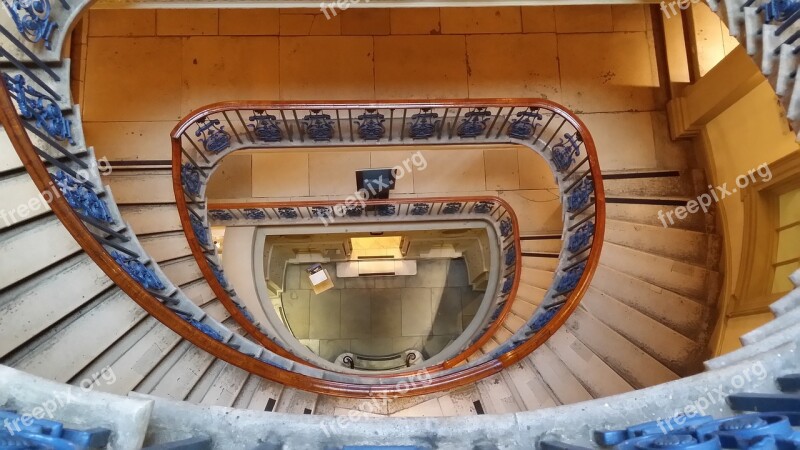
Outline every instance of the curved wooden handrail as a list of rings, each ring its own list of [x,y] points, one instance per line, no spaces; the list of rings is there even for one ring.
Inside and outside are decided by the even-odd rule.
[[[454,201],[463,202],[491,201],[500,205],[507,213],[513,225],[513,244],[516,249],[514,276],[516,281],[520,279],[522,264],[522,253],[518,219],[511,205],[500,197],[492,196],[456,196],[450,197],[393,198],[388,200],[366,200],[364,205],[375,206],[386,204],[435,203],[444,203]],[[430,374],[456,366],[488,342],[505,320],[512,309],[518,288],[518,283],[515,282],[500,313],[497,317],[473,344],[455,356],[441,363],[425,367]],[[270,202],[239,202],[209,203],[206,207],[208,211],[253,208],[261,208],[265,209],[287,207],[335,206],[343,203],[341,201],[331,200],[322,200],[318,201]],[[408,374],[405,372],[397,372],[390,374],[370,375],[383,377],[394,378]],[[499,278],[503,278],[501,269]]]

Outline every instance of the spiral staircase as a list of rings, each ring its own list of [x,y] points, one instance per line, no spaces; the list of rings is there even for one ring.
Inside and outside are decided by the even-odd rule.
[[[286,349],[272,328],[252,321],[243,302],[214,269],[216,257],[205,248],[188,215],[207,210],[205,200],[181,187],[181,167],[188,162],[212,171],[214,160],[203,164],[177,128],[173,138],[173,167],[105,172],[83,135],[79,107],[73,103],[69,83],[70,61],[60,57],[70,27],[90,2],[58,0],[44,13],[48,22],[20,30],[4,15],[0,39],[7,89],[1,92],[0,210],[11,211],[48,189],[56,199],[48,206],[31,202],[26,213],[0,223],[0,312],[1,399],[6,408],[26,412],[92,380],[93,387],[54,411],[55,419],[76,429],[103,427],[111,433],[91,432],[82,447],[136,448],[163,445],[156,448],[339,448],[351,445],[405,445],[411,448],[532,448],[538,446],[589,445],[594,429],[618,428],[659,418],[695,401],[702,387],[721,385],[758,361],[769,375],[747,385],[755,391],[773,394],[794,389],[790,378],[773,379],[799,371],[798,288],[771,307],[778,318],[747,336],[741,349],[702,364],[718,290],[719,239],[711,219],[688,220],[668,229],[659,225],[656,212],[665,205],[679,205],[706,190],[701,170],[604,172],[587,157],[589,172],[570,170],[561,187],[566,201],[574,178],[601,184],[594,192],[606,213],[594,264],[566,301],[569,306],[533,333],[524,333],[556,299],[551,291],[565,272],[561,259],[551,257],[566,248],[578,221],[566,214],[565,229],[547,235],[518,235],[521,258],[512,301],[497,303],[499,321],[487,323],[481,340],[472,341],[471,354],[434,370],[434,388],[407,373],[361,385],[355,375],[324,370]],[[790,75],[796,66],[795,54],[787,49],[799,13],[779,14],[768,4],[712,4],[762,64],[794,123],[798,119]],[[60,115],[50,110],[26,117],[18,104],[25,85],[45,94],[72,125],[67,136]],[[710,412],[720,417],[764,407],[717,403]],[[92,191],[73,198],[102,202],[66,203],[63,190],[87,188]],[[295,104],[261,105],[288,112]],[[377,105],[404,111],[420,105]],[[127,276],[142,269],[154,278]],[[198,124],[197,116],[184,119],[185,126]],[[209,226],[208,217],[200,217],[202,230]],[[590,149],[591,138],[586,132],[582,142]],[[397,383],[411,386],[398,394]],[[452,108],[472,107],[464,100]],[[113,382],[100,375],[113,373]],[[800,273],[792,281],[800,287]],[[417,417],[403,419],[371,416]]]

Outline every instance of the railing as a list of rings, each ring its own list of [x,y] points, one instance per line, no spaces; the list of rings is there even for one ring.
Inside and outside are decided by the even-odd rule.
[[[349,204],[333,201],[219,203],[207,205],[209,225],[241,226],[310,225],[326,226],[332,223],[374,223],[481,219],[492,227],[497,238],[493,243],[500,249],[494,286],[491,303],[474,336],[468,336],[469,347],[479,348],[486,343],[501,325],[511,310],[516,294],[516,285],[514,281],[520,279],[522,251],[520,244],[519,226],[516,214],[507,202],[497,197],[448,197],[444,198],[420,198],[377,200],[370,200]],[[203,245],[203,257],[210,261],[211,268],[219,267],[220,263],[213,245]],[[440,370],[462,360],[465,348],[458,349],[456,359],[436,367]],[[229,290],[230,298],[220,299],[231,306],[245,303]],[[197,203],[190,203],[187,208],[191,216],[201,216]],[[230,287],[220,273],[224,286]]]

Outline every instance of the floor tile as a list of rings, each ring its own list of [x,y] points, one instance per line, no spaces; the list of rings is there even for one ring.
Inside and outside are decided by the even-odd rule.
[[[384,337],[388,338],[398,336],[402,334],[401,323],[402,316],[401,305],[402,289],[376,289],[371,291],[371,316],[372,320],[371,333],[373,337]]]
[[[239,37],[215,36],[213,37],[191,37],[184,40],[182,62],[183,75],[182,92],[182,113],[187,114],[197,108],[216,102],[235,100],[273,100],[279,97],[279,70],[273,62],[279,58],[278,37]],[[254,58],[255,53],[260,57]]]
[[[427,168],[415,173],[414,178],[415,192],[420,193],[480,191],[485,190],[485,180],[483,151],[479,149],[466,149],[452,150],[439,149],[431,150],[422,150],[421,152],[427,162]]]
[[[461,313],[462,309],[461,302],[461,288],[439,288],[432,291],[432,301],[433,323],[431,333],[434,335],[458,335],[462,332]]]
[[[528,33],[548,33],[556,31],[554,6],[522,6],[521,9],[523,32]]]
[[[535,233],[559,231],[563,229],[562,214],[562,207],[557,190],[552,191],[540,190],[521,190],[517,191],[503,191],[499,196],[511,205],[517,216],[520,233]]]
[[[427,288],[405,288],[402,293],[402,336],[424,336],[429,334],[432,324],[431,299],[431,289]]]
[[[638,31],[646,31],[646,17],[647,9],[645,5],[638,5],[632,4],[630,5],[611,5],[612,9],[613,27],[613,31],[625,31],[629,32]]]
[[[448,266],[446,282],[445,286],[450,287],[461,287],[468,286],[469,283],[466,264],[463,258],[450,260]]]
[[[519,173],[518,149],[514,147],[502,149],[490,149],[484,150],[484,157],[486,168],[486,189],[491,190],[512,190],[520,188]]]
[[[363,35],[367,36],[386,35],[390,34],[390,9],[379,8],[366,8],[360,9],[356,8],[347,10],[341,14],[341,31],[342,35]]]
[[[406,280],[406,287],[411,288],[423,287],[430,288],[440,288],[446,284],[448,268],[448,261],[444,260],[419,260],[417,263],[417,275],[410,277]]]
[[[156,10],[152,9],[94,9],[89,11],[89,37],[108,36],[154,36],[156,33]]]
[[[384,99],[453,98],[464,98],[468,96],[466,53],[464,36],[444,36],[428,35],[426,36],[387,36],[375,37],[375,93],[377,98]]]
[[[570,5],[568,6],[560,6],[555,8],[556,30],[561,33],[613,32],[613,21],[611,7],[610,5]],[[594,46],[593,49],[604,48],[599,46]]]
[[[441,34],[440,15],[439,8],[391,8],[390,10],[391,34],[395,35],[414,34]]]
[[[485,292],[474,291],[471,289],[460,289],[461,297],[461,301],[462,313],[465,317],[464,327],[466,327],[469,320],[467,316],[474,316],[477,312],[480,305],[485,295]]]
[[[340,337],[346,339],[369,338],[371,335],[371,303],[370,290],[365,289],[351,290],[341,290],[341,326]]]
[[[253,196],[261,197],[309,196],[308,154],[304,153],[262,153],[254,154],[252,163],[253,171]]]
[[[288,290],[282,294],[282,302],[285,314],[291,328],[293,335],[299,339],[305,339],[309,338],[310,322],[310,310],[309,295],[310,291],[304,290]]]
[[[181,36],[204,35],[216,35],[218,32],[218,9],[157,9],[157,34],[161,36]]]
[[[651,70],[649,45],[646,33],[631,33],[571,34],[558,36],[558,43],[562,88],[562,99],[567,107],[578,112],[647,111],[655,109],[654,96],[658,83]]]
[[[355,174],[357,170],[370,168],[370,152],[358,151],[349,152],[343,151],[329,152],[322,151],[309,154],[310,195],[335,195],[348,196],[353,195],[357,190],[355,179]]]
[[[281,98],[289,100],[335,100],[339,99],[358,100],[373,99],[375,95],[373,61],[373,43],[371,37],[341,36],[343,37],[281,37],[280,46],[280,60]]]
[[[395,345],[395,340],[392,338],[372,338],[370,339],[356,339],[350,341],[350,348],[352,352],[359,355],[372,356],[379,356],[392,354],[396,352]]]
[[[404,288],[406,284],[406,280],[410,277],[404,276],[383,276],[379,277],[374,277],[374,285],[375,289],[387,289]]]
[[[507,97],[512,98],[544,98],[559,102],[561,98],[560,90],[559,61],[555,34],[504,34],[487,36],[467,36],[467,49],[470,69],[469,84],[470,97],[475,98]],[[515,48],[536,48],[536,58],[525,58],[523,54],[509,50]]]
[[[350,340],[326,340],[319,340],[319,355],[323,358],[329,361],[334,361],[337,357],[343,353],[347,353],[351,351]]]
[[[522,31],[522,22],[519,6],[493,8],[487,7],[463,8],[440,8],[442,34],[469,34],[492,33],[518,33]]]
[[[341,311],[340,290],[330,290],[319,294],[310,293],[310,321],[309,338],[314,339],[339,339],[340,335]]]
[[[371,277],[358,277],[354,278],[344,278],[345,289],[371,289],[375,287],[375,279]]]
[[[181,119],[180,96],[175,94],[181,90],[181,66],[180,62],[181,42],[180,38],[145,38],[92,38],[88,53],[85,92],[84,119],[88,121],[173,121]]]
[[[457,335],[450,335],[448,336],[430,336],[425,339],[422,350],[423,354],[427,359],[441,352],[451,341],[457,337]]]
[[[219,9],[219,35],[250,35],[254,36],[277,35],[279,32],[279,10],[267,8],[248,9],[232,8]]]

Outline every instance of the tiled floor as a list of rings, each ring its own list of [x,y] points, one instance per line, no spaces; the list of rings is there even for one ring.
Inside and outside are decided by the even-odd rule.
[[[466,267],[463,259],[451,260],[427,260],[418,262],[418,274],[414,276],[380,277],[336,279],[334,264],[328,264],[326,268],[333,278],[335,288],[317,295],[313,293],[303,266],[294,264],[287,267],[285,286],[282,301],[286,316],[294,335],[315,352],[331,361],[345,351],[368,355],[386,355],[410,349],[418,350],[428,357],[437,353],[458,336],[474,317],[484,293],[475,291],[468,285]]]

